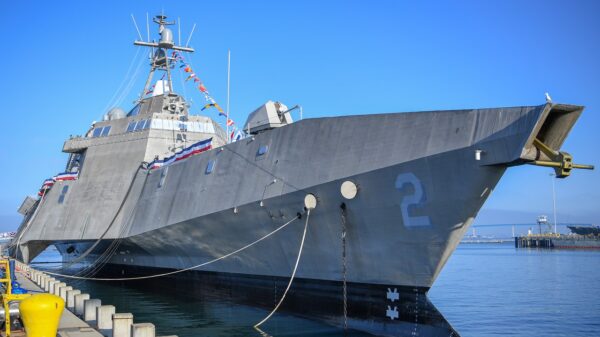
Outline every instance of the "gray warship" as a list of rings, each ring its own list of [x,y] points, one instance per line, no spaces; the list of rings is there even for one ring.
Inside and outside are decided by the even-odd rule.
[[[427,298],[427,292],[507,168],[525,164],[554,167],[557,177],[567,177],[573,168],[592,168],[572,163],[572,157],[560,148],[584,108],[578,105],[556,104],[548,100],[542,105],[495,108],[374,114],[303,119],[294,122],[285,104],[269,101],[248,115],[243,138],[232,143],[221,125],[209,117],[191,114],[189,104],[172,89],[173,51],[194,52],[192,48],[176,46],[165,16],[156,17],[161,37],[157,42],[134,42],[154,50],[144,94],[149,90],[155,71],[167,74],[161,90],[142,96],[129,113],[114,108],[82,135],[66,139],[62,151],[68,154],[65,173],[43,187],[40,198],[26,197],[19,211],[25,216],[13,242],[12,254],[28,263],[52,244],[57,247],[66,263],[88,263],[105,277],[125,278],[183,271],[173,276],[190,291],[202,292],[210,282],[217,293],[226,293],[246,303],[272,308],[297,268],[296,276],[281,310],[380,335],[458,336]],[[219,260],[198,268],[190,268],[214,260]],[[303,241],[304,224],[308,230]]]

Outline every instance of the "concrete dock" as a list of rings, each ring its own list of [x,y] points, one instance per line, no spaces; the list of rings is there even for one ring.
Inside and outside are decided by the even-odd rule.
[[[600,237],[594,236],[547,234],[542,234],[538,235],[531,235],[515,237],[515,248],[532,248],[555,249],[600,249]]]
[[[65,308],[63,311],[59,325],[58,336],[63,337],[104,337],[101,333],[94,329],[87,323]],[[15,276],[20,285],[30,293],[45,292],[45,291],[19,272],[17,272]],[[11,336],[19,336],[18,332],[13,332]],[[21,336],[26,336],[23,332]]]
[[[27,265],[17,262],[15,277],[22,287],[32,294],[47,292],[61,297],[66,303],[60,321],[57,333],[58,337],[155,337],[155,326],[151,323],[134,323],[134,316],[130,313],[119,313],[114,306],[102,303],[100,299],[94,299],[88,294],[84,294],[70,286],[41,271],[35,270]],[[16,337],[25,336],[25,331],[12,331],[11,336]],[[167,337],[178,337],[173,335]]]

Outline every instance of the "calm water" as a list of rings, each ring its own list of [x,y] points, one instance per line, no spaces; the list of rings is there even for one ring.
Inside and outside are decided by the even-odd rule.
[[[600,251],[536,250],[516,249],[511,244],[461,244],[451,258],[429,294],[432,301],[463,337],[478,336],[600,336]]]
[[[452,256],[429,294],[431,300],[445,317],[463,337],[476,336],[600,336],[600,252],[595,251],[533,250],[516,250],[512,244],[462,244]],[[157,326],[157,335],[177,334],[181,337],[212,336],[262,336],[250,327],[266,315],[267,311],[216,300],[195,301],[185,298],[174,298],[168,288],[161,291],[140,289],[123,284],[92,282],[69,282],[73,286],[91,293],[96,298],[101,298],[104,303],[116,305],[118,312],[133,312],[136,322],[150,321]],[[265,331],[272,336],[344,336],[343,331],[323,324],[282,314],[277,314],[263,326]],[[49,251],[37,258],[41,261],[56,258],[56,252]],[[349,336],[368,336],[362,333],[353,332]]]

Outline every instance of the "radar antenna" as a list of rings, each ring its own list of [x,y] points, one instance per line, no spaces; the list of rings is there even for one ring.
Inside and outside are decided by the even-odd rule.
[[[171,72],[172,64],[174,64],[175,59],[174,55],[170,55],[169,50],[172,50],[191,53],[195,50],[192,48],[175,45],[172,31],[166,26],[175,25],[175,21],[171,22],[167,21],[167,16],[163,15],[156,15],[152,21],[159,25],[160,42],[148,41],[134,41],[134,45],[150,47],[154,50],[151,56],[151,68],[144,88],[139,97],[139,101],[141,101],[148,91],[155,71],[160,70],[166,72],[167,82],[166,88],[168,92],[173,92],[173,86]]]

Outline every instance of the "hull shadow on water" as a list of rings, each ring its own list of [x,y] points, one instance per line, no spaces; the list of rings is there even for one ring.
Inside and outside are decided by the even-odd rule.
[[[156,325],[158,334],[176,334],[181,337],[202,335],[209,336],[346,336],[361,337],[373,334],[389,336],[460,336],[426,297],[426,289],[377,286],[351,283],[347,283],[347,330],[343,329],[345,325],[342,282],[296,279],[276,315],[261,327],[263,334],[252,326],[260,321],[275,307],[282,295],[289,279],[274,277],[260,277],[236,274],[190,271],[167,277],[133,281],[68,281],[71,285],[117,307],[117,312],[132,312],[136,322],[149,321]],[[165,269],[144,268],[136,269],[109,264],[104,266],[96,276],[115,277],[122,275],[126,277],[149,275],[165,272]]]

